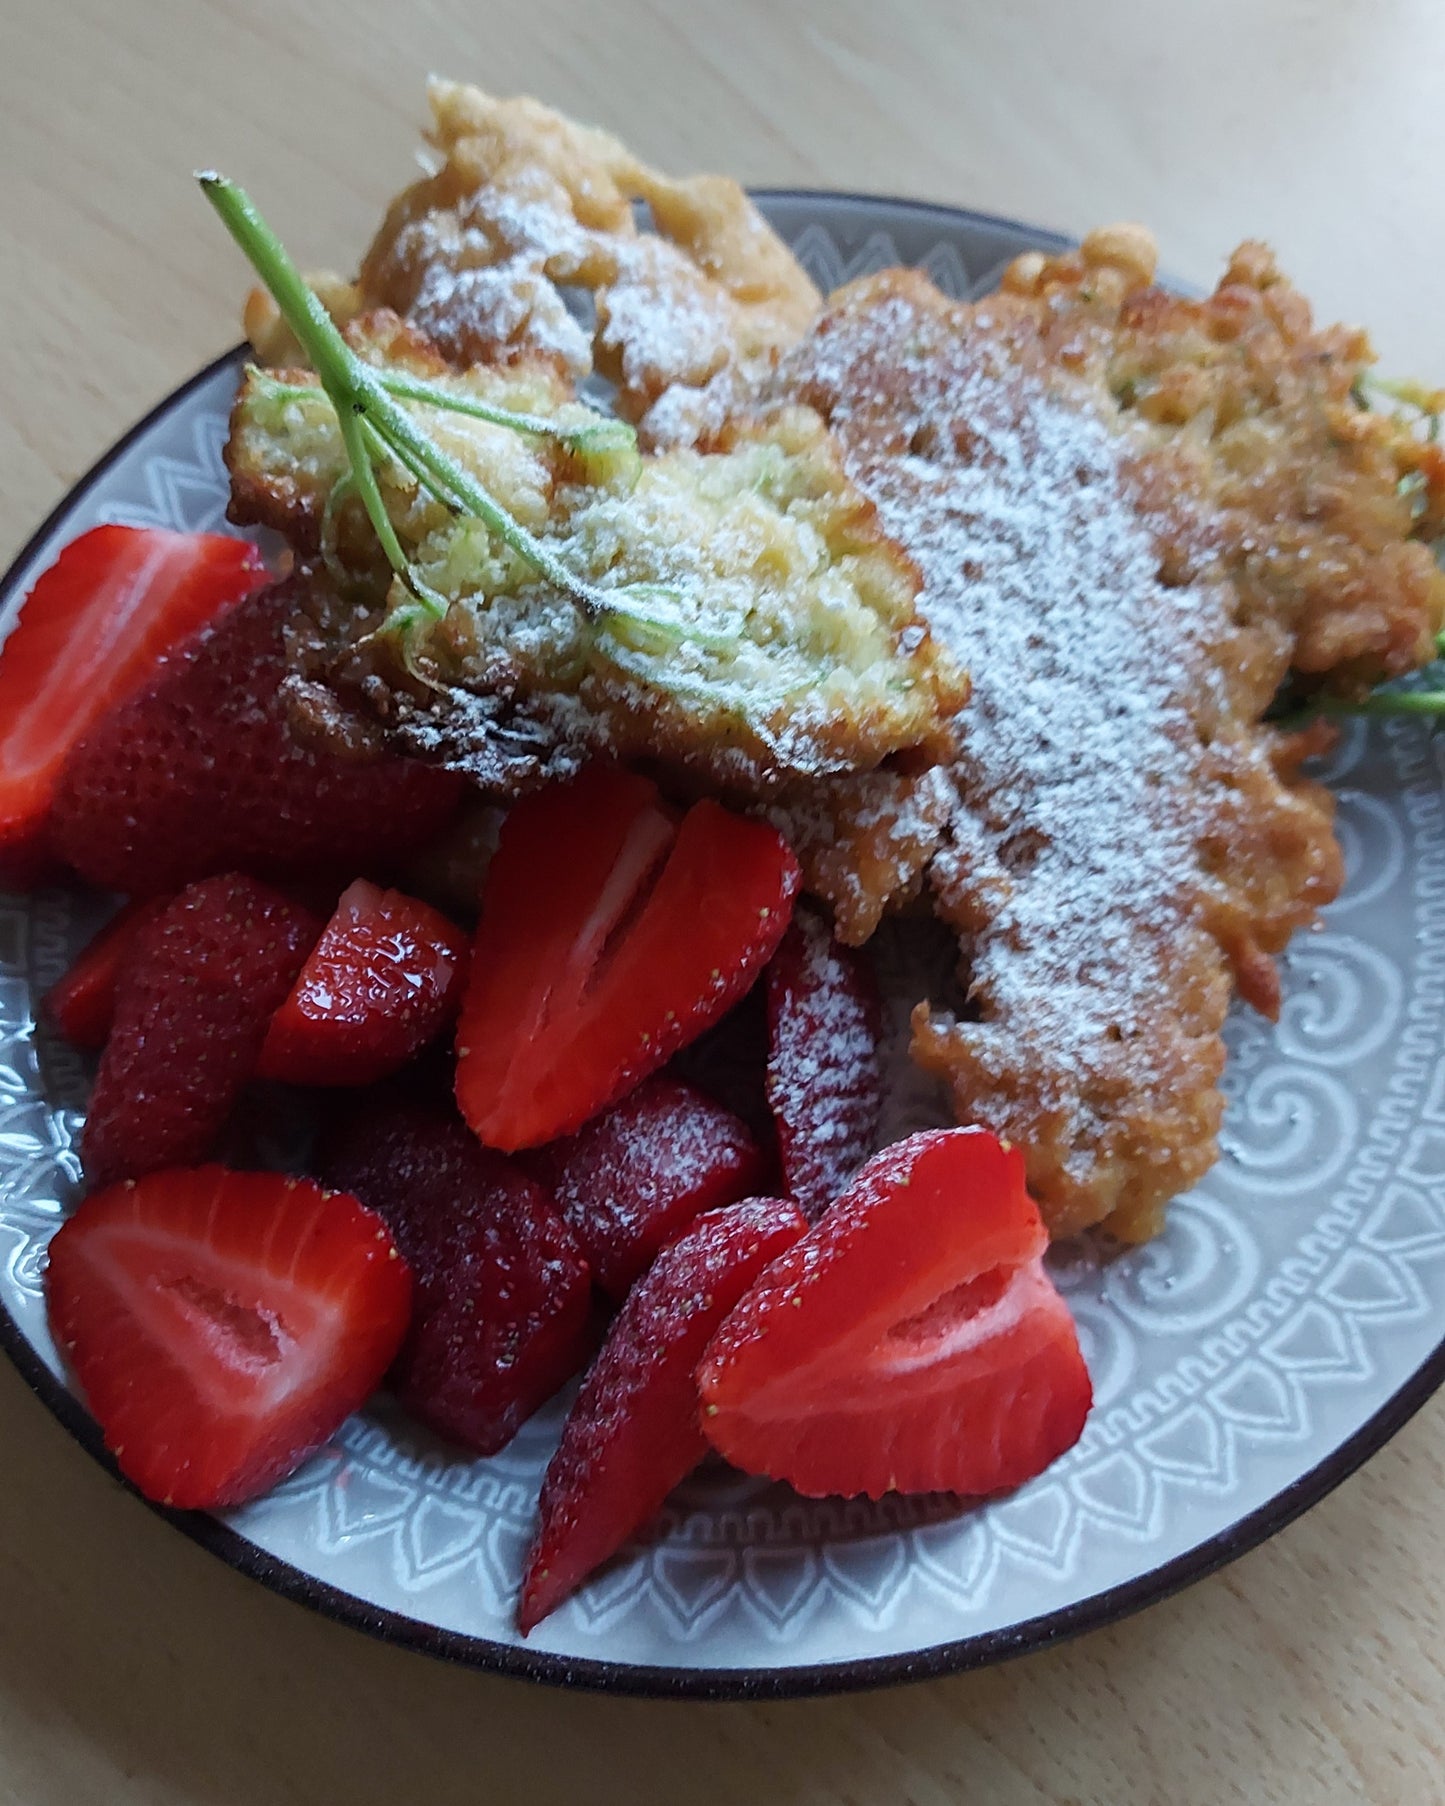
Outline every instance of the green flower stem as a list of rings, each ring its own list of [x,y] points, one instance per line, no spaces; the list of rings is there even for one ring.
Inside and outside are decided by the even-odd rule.
[[[1394,691],[1382,690],[1358,701],[1330,698],[1322,698],[1311,704],[1295,721],[1317,714],[1338,717],[1364,716],[1369,717],[1445,717],[1445,691]]]
[[[390,371],[378,371],[377,380],[391,396],[428,405],[522,433],[553,439],[572,451],[614,439],[620,445],[635,446],[637,432],[626,422],[600,415],[585,424],[567,428],[548,418],[501,408],[427,382]]]
[[[369,364],[367,368],[381,388],[396,399],[412,401],[480,420],[516,432],[555,440],[570,451],[577,452],[610,442],[631,448],[636,444],[636,430],[623,420],[599,415],[584,424],[568,427],[545,417],[502,408],[450,390]],[[253,365],[246,372],[274,401],[305,401],[318,395],[316,385],[285,382],[271,372]]]
[[[245,191],[222,176],[209,171],[198,178],[210,202],[275,299],[281,314],[308,356],[334,408],[363,502],[392,568],[411,581],[406,560],[384,508],[362,422],[370,426],[395,456],[449,506],[465,510],[573,601],[590,621],[614,608],[604,595],[575,575],[556,554],[526,530],[468,472],[424,434],[384,388],[377,376],[348,346],[331,319]]]
[[[351,466],[357,489],[382,549],[394,573],[409,581],[409,563],[397,537],[381,493],[364,426],[364,419],[356,414],[337,409],[338,423]]]

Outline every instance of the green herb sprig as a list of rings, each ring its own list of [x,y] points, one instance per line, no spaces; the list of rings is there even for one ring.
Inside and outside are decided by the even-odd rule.
[[[574,572],[551,546],[528,531],[463,465],[442,449],[400,403],[405,401],[472,417],[515,431],[552,439],[583,459],[601,452],[636,449],[635,431],[625,423],[600,414],[579,426],[500,408],[409,375],[372,366],[353,351],[244,189],[215,172],[200,172],[197,178],[205,195],[271,295],[313,367],[335,414],[350,470],[328,499],[330,513],[352,495],[359,497],[390,567],[414,600],[411,608],[400,611],[399,625],[406,628],[420,617],[440,619],[450,605],[422,580],[399,541],[381,492],[377,470],[391,460],[409,474],[424,492],[458,515],[475,519],[577,607],[586,620],[646,641],[674,645],[692,636],[692,625],[677,608],[682,596],[662,584],[638,584],[602,589]],[[286,384],[262,372],[261,378],[279,398],[314,396],[314,388]]]

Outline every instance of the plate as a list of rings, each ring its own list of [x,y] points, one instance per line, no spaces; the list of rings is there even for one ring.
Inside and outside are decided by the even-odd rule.
[[[1322,1495],[1384,1442],[1445,1376],[1445,742],[1400,721],[1350,727],[1330,765],[1350,879],[1318,931],[1298,938],[1285,962],[1286,1000],[1276,1028],[1237,1008],[1230,1020],[1222,1158],[1203,1184],[1174,1204],[1160,1240],[1114,1258],[1087,1246],[1050,1257],[1080,1324],[1098,1401],[1080,1444],[1037,1481],[996,1502],[967,1508],[937,1498],[809,1502],[716,1465],[676,1494],[657,1535],[627,1551],[523,1643],[510,1623],[536,1492],[566,1401],[538,1415],[496,1459],[459,1460],[381,1406],[349,1421],[333,1444],[267,1498],[217,1517],[168,1513],[179,1528],[273,1589],[387,1639],[478,1666],[568,1685],[715,1697],[822,1692],[956,1670],[1040,1646],[1143,1605],[1251,1547]],[[36,1002],[97,922],[96,901],[58,891],[0,901],[0,1339],[40,1397],[102,1462],[105,1451],[66,1382],[44,1321],[40,1280],[46,1243],[76,1190],[86,1068],[35,1026]],[[101,520],[217,529],[226,503],[220,452],[239,352],[200,372],[111,451],[42,527],[0,589],[0,627],[63,542]],[[984,293],[1013,254],[1065,241],[1019,225],[921,204],[824,194],[770,193],[760,202],[823,288],[893,263],[917,263],[953,295]],[[881,950],[896,1028],[939,955],[894,935]],[[936,1120],[937,1100],[901,1058],[891,1066],[889,1137]],[[284,1143],[289,1124],[267,1122],[269,1141]]]

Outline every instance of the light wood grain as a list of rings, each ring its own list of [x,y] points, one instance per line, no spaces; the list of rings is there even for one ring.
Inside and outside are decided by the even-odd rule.
[[[1268,236],[1325,313],[1368,321],[1391,368],[1444,378],[1445,11],[1436,0],[1232,0],[1161,7],[1156,0],[990,4],[743,0],[703,7],[625,0],[0,0],[0,541],[13,548],[107,442],[197,365],[233,340],[241,272],[190,186],[193,166],[217,163],[247,181],[305,262],[348,264],[408,166],[429,68],[526,91],[614,128],[665,168],[728,168],[745,179],[927,195],[1079,230],[1109,217],[1138,216],[1156,228],[1172,271],[1204,282],[1239,236]],[[1445,1475],[1445,1405],[1431,1405],[1358,1477],[1262,1551],[1129,1623],[996,1671],[846,1701],[718,1708],[570,1697],[441,1667],[311,1617],[230,1572],[119,1493],[5,1369],[0,1371],[0,1806],[276,1806],[394,1802],[807,1802],[812,1806],[1308,1803],[1355,1800],[1414,1806],[1445,1800],[1445,1597],[1437,1553]]]

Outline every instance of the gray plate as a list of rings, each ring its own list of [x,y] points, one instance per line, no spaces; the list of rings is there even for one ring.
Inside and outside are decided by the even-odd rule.
[[[1399,723],[1349,731],[1331,766],[1350,881],[1318,932],[1300,938],[1286,960],[1286,1002],[1276,1029],[1239,1010],[1231,1019],[1224,1156],[1204,1184],[1175,1203],[1159,1241],[1111,1261],[1086,1248],[1055,1256],[1056,1273],[1080,1322],[1098,1403],[1079,1446],[1038,1480],[1001,1501],[966,1509],[938,1499],[811,1503],[721,1468],[704,1469],[674,1500],[656,1536],[626,1552],[522,1644],[510,1621],[537,1489],[566,1401],[543,1412],[494,1460],[458,1460],[381,1407],[352,1419],[331,1446],[267,1498],[218,1518],[170,1514],[177,1525],[267,1584],[387,1638],[487,1667],[569,1684],[716,1696],[824,1691],[971,1666],[1109,1620],[1230,1559],[1320,1496],[1385,1440],[1442,1378],[1445,1289],[1445,824],[1440,741]],[[86,1074],[73,1055],[35,1029],[36,1002],[96,922],[96,901],[60,892],[0,900],[0,1339],[51,1409],[104,1461],[93,1426],[68,1389],[44,1321],[40,1277],[46,1241],[74,1195]],[[59,545],[100,520],[218,528],[226,496],[219,453],[236,364],[226,358],[169,399],[81,483],[23,553],[0,593],[0,628]],[[919,263],[952,294],[981,293],[1018,250],[1061,243],[1046,233],[935,207],[830,195],[776,194],[762,202],[823,287],[896,262]],[[899,1035],[904,1007],[939,977],[935,956],[895,938],[881,948]],[[937,1101],[900,1056],[891,1062],[890,1135],[937,1119]]]

